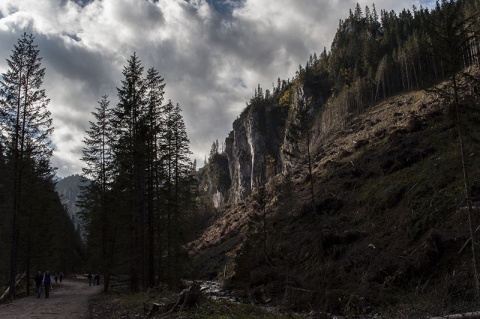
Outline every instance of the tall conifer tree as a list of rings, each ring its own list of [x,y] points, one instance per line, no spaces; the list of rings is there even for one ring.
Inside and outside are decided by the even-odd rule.
[[[125,222],[129,225],[130,251],[130,272],[131,280],[130,287],[132,292],[138,291],[140,286],[140,274],[144,274],[144,259],[145,254],[144,243],[146,207],[145,198],[146,181],[144,172],[146,168],[146,148],[145,141],[147,132],[146,119],[146,98],[147,86],[143,76],[143,66],[135,53],[128,61],[128,65],[123,70],[124,79],[121,87],[117,89],[119,101],[114,111],[114,123],[118,140],[115,146],[116,159],[118,163],[120,183],[125,191],[125,197],[128,203],[126,212],[130,219]]]
[[[113,212],[110,196],[112,185],[114,178],[114,158],[112,150],[113,137],[112,120],[112,113],[109,104],[108,96],[104,95],[96,108],[96,112],[92,112],[95,118],[96,122],[90,122],[90,129],[86,131],[87,136],[84,140],[85,145],[82,160],[87,165],[83,170],[85,180],[88,181],[82,192],[82,197],[81,204],[83,207],[84,220],[88,223],[89,235],[89,242],[94,241],[100,241],[101,249],[101,258],[103,265],[104,279],[104,292],[108,291],[111,269],[113,262],[116,239],[117,219],[112,216]]]
[[[188,139],[185,126],[179,105],[174,105],[170,100],[164,108],[165,116],[164,125],[162,129],[160,142],[161,152],[161,166],[165,173],[165,181],[163,185],[163,200],[164,220],[166,232],[165,236],[166,250],[165,272],[168,279],[172,284],[179,280],[181,261],[181,246],[184,240],[185,218],[188,212],[190,188],[186,181],[188,181],[191,165],[189,158],[190,152]]]
[[[147,119],[146,123],[147,127],[146,149],[147,157],[147,169],[146,173],[147,187],[146,195],[147,199],[147,239],[145,244],[145,248],[147,252],[146,263],[145,286],[152,287],[155,285],[155,253],[156,249],[155,240],[159,237],[154,235],[156,231],[155,224],[155,214],[158,214],[159,209],[157,191],[160,186],[160,174],[158,162],[158,141],[162,124],[164,91],[165,85],[164,80],[155,68],[150,68],[147,72],[146,82],[147,86],[147,93],[146,97],[147,101]]]
[[[0,83],[0,92],[2,109],[0,124],[7,137],[6,142],[8,148],[7,152],[12,157],[12,216],[10,270],[10,295],[13,299],[15,292],[15,282],[17,267],[17,262],[19,235],[19,216],[22,210],[20,204],[24,202],[22,188],[24,181],[24,171],[28,163],[48,162],[52,154],[49,137],[53,129],[50,113],[47,109],[49,101],[42,86],[45,74],[45,69],[41,67],[41,58],[37,47],[34,43],[34,36],[24,33],[17,42],[7,63],[9,68],[2,76]],[[27,146],[29,151],[27,155]]]

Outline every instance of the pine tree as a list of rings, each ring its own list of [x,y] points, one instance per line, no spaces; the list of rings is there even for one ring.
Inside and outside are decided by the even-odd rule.
[[[146,82],[147,84],[147,128],[148,132],[146,140],[147,146],[147,190],[146,194],[147,200],[147,235],[146,248],[147,254],[146,258],[147,272],[145,275],[145,286],[152,287],[156,284],[155,279],[156,271],[155,255],[156,247],[155,241],[159,238],[155,234],[156,230],[155,225],[155,215],[158,214],[159,207],[157,190],[159,189],[161,181],[158,160],[159,153],[158,148],[158,141],[163,119],[163,110],[162,105],[164,97],[164,91],[165,85],[164,80],[155,68],[150,68],[147,72]]]
[[[104,279],[104,292],[108,291],[110,275],[114,257],[113,254],[116,241],[116,237],[117,219],[113,216],[112,201],[110,195],[114,178],[114,158],[112,146],[114,138],[112,124],[112,113],[109,104],[108,95],[103,95],[96,112],[92,112],[96,122],[90,122],[90,129],[86,131],[86,137],[83,142],[85,143],[82,160],[87,165],[83,170],[83,179],[89,182],[82,189],[81,201],[79,205],[83,206],[82,216],[87,225],[89,242],[100,241],[101,251],[101,259],[103,263]]]
[[[180,268],[183,263],[181,259],[182,254],[181,247],[185,238],[184,234],[186,217],[191,207],[190,203],[193,199],[191,197],[190,178],[191,168],[189,144],[185,126],[179,105],[174,106],[170,100],[164,108],[165,115],[164,126],[162,129],[160,143],[161,159],[161,166],[165,174],[165,179],[162,191],[163,195],[163,218],[166,230],[165,239],[165,251],[166,255],[165,266],[166,278],[172,285],[180,279]]]
[[[41,58],[33,37],[24,33],[17,42],[7,63],[9,68],[2,76],[0,83],[0,91],[2,111],[0,121],[2,130],[6,133],[6,138],[7,151],[12,157],[13,188],[12,193],[12,216],[10,270],[10,295],[13,299],[15,292],[15,281],[17,266],[17,262],[19,234],[19,216],[22,210],[23,196],[24,171],[28,163],[48,162],[52,154],[49,137],[53,129],[50,113],[47,109],[49,101],[42,86],[45,73],[45,69],[41,67]],[[29,151],[27,159],[27,146]]]
[[[291,158],[296,158],[301,163],[306,162],[309,174],[311,207],[312,213],[316,215],[315,193],[314,188],[315,184],[315,180],[313,172],[313,157],[311,148],[312,136],[311,126],[312,124],[312,111],[308,103],[303,99],[298,101],[298,106],[294,113],[290,126],[286,134],[286,138],[294,148],[291,152],[284,149],[284,153]],[[302,94],[296,93],[300,96]]]
[[[144,247],[144,234],[146,210],[145,197],[146,181],[144,172],[146,168],[146,146],[145,141],[147,132],[146,119],[146,98],[147,86],[143,76],[143,66],[135,53],[127,62],[128,64],[123,71],[124,79],[121,87],[117,89],[119,101],[114,111],[114,126],[116,130],[117,140],[114,147],[119,173],[119,182],[125,190],[124,198],[127,202],[126,213],[129,217],[125,222],[129,226],[130,266],[130,288],[133,293],[139,291],[141,276],[143,276],[144,258],[145,254]]]
[[[10,241],[9,237],[11,221],[10,222],[11,213],[11,201],[6,199],[11,198],[12,185],[11,178],[13,177],[10,172],[10,168],[7,163],[7,160],[5,156],[5,149],[3,143],[3,139],[0,135],[0,220],[4,221],[0,225],[0,271],[6,273],[9,266],[8,264],[9,260],[9,245]]]

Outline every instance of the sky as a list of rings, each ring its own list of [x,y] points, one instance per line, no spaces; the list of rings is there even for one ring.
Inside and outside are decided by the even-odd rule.
[[[121,86],[123,69],[134,52],[139,57],[145,70],[154,67],[165,80],[165,99],[180,104],[187,129],[193,159],[197,159],[197,167],[201,167],[215,140],[222,142],[231,130],[233,122],[245,107],[259,84],[264,89],[271,89],[278,79],[292,78],[299,65],[304,65],[311,54],[329,50],[340,18],[345,19],[358,2],[362,8],[372,7],[373,2],[360,0],[97,0],[0,0],[0,74],[7,71],[6,61],[21,34],[25,32],[34,34],[46,73],[43,87],[51,101],[48,107],[52,114],[54,130],[52,137],[54,152],[52,163],[60,177],[81,173],[83,164],[81,160],[84,134],[93,119],[92,114],[102,96],[108,94],[112,106],[117,103],[117,87]],[[398,12],[405,8],[411,9],[413,5],[431,7],[435,1],[411,0],[376,0],[375,7],[378,13],[383,9]]]

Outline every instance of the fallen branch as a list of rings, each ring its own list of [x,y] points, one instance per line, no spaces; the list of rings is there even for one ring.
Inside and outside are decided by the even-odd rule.
[[[470,236],[461,248],[458,253],[460,255],[466,247],[467,247],[471,240],[471,238]]]
[[[20,283],[21,281],[25,276],[25,273],[17,275],[15,285],[16,288]],[[8,287],[4,293],[0,298],[0,303],[4,301],[7,297],[8,296],[10,291],[10,287]]]
[[[477,312],[471,312],[458,314],[454,314],[437,317],[432,317],[429,319],[479,319],[480,317],[480,311],[475,311]]]
[[[289,288],[290,290],[299,291],[309,293],[317,293],[317,291],[305,289],[304,288],[290,287]]]
[[[473,237],[469,237],[464,244],[458,253],[459,254],[461,254],[463,251],[467,246],[470,242],[472,238]],[[480,225],[475,229],[475,233],[480,230]]]

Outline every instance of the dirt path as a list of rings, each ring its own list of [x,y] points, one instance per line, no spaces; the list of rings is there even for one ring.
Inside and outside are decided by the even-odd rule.
[[[11,303],[0,305],[0,318],[18,319],[22,318],[57,318],[80,319],[88,318],[88,300],[101,291],[102,286],[88,286],[88,282],[67,279],[60,283],[54,284],[54,288],[50,293],[50,297],[46,299],[43,292],[41,298],[38,300],[36,293],[32,291],[32,295],[24,298],[18,299]]]

